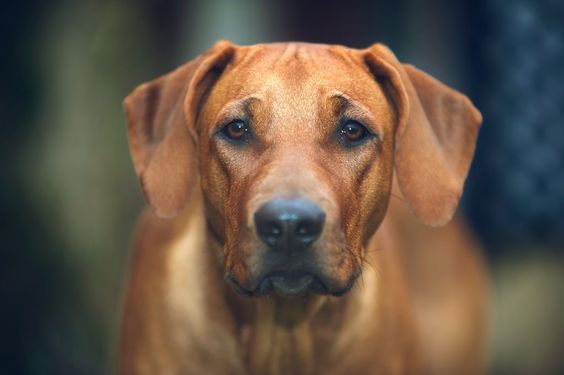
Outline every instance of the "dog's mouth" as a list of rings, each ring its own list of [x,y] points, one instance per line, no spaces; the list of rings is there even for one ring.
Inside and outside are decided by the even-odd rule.
[[[339,288],[331,287],[320,277],[313,273],[306,271],[272,271],[263,276],[253,289],[244,288],[237,280],[230,276],[227,276],[227,280],[232,284],[237,292],[246,297],[259,297],[273,294],[285,298],[299,298],[309,294],[314,294],[340,296],[348,292],[355,284],[358,274],[355,274],[344,287]]]
[[[267,274],[263,277],[258,286],[257,289],[259,295],[275,294],[282,297],[300,297],[308,293],[308,292],[322,294],[327,294],[327,288],[317,276],[308,272],[286,272],[276,271]]]

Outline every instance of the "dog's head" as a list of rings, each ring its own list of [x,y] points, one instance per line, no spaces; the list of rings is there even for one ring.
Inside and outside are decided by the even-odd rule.
[[[361,270],[364,247],[383,219],[388,203],[394,169],[403,194],[415,215],[428,225],[441,225],[450,219],[457,205],[472,157],[481,116],[466,97],[412,67],[401,64],[386,47],[376,44],[363,51],[337,46],[292,43],[239,47],[227,42],[219,42],[207,52],[169,74],[140,86],[125,100],[132,157],[147,200],[159,216],[172,216],[182,209],[198,180],[201,185],[211,237],[223,245],[225,275],[240,292],[249,295],[258,295],[274,292],[284,296],[299,295],[308,292],[339,295],[350,289]]]

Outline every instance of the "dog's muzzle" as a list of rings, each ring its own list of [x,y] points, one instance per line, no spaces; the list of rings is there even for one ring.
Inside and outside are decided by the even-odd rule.
[[[309,249],[322,233],[325,221],[325,212],[313,202],[302,198],[276,198],[266,203],[257,210],[254,216],[257,233],[259,237],[268,247],[270,251],[267,256],[271,269],[266,272],[257,285],[256,294],[261,295],[273,293],[283,296],[300,296],[308,292],[327,293],[327,289],[321,280],[315,273],[309,259]]]
[[[246,296],[257,296],[275,294],[284,297],[299,297],[309,293],[339,296],[351,289],[358,275],[353,275],[347,284],[337,281],[331,273],[324,269],[319,259],[320,249],[316,248],[315,243],[321,236],[324,229],[326,214],[318,205],[304,198],[276,198],[261,206],[254,214],[254,222],[257,235],[266,246],[266,250],[262,256],[260,271],[242,284],[231,271],[225,276],[239,293]]]

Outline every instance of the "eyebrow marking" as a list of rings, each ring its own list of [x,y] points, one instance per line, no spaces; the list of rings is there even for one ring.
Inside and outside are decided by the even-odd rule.
[[[336,99],[338,102],[338,110],[341,114],[346,111],[349,110],[356,112],[364,116],[371,112],[363,105],[351,98],[347,95],[341,92],[337,92],[330,97],[330,99]]]
[[[336,92],[328,98],[337,101],[337,105],[334,111],[334,115],[340,117],[347,116],[353,119],[357,119],[363,123],[368,127],[373,129],[381,138],[382,134],[382,130],[369,109],[362,104],[341,92]]]
[[[214,120],[215,126],[212,127],[212,134],[227,118],[234,117],[250,117],[251,113],[250,108],[253,103],[257,102],[261,103],[264,101],[259,97],[252,95],[250,95],[243,98],[234,100],[229,102],[220,109]]]
[[[234,100],[226,104],[219,112],[220,114],[227,111],[231,111],[243,108],[243,109],[247,109],[253,102],[262,102],[262,99],[258,97],[253,95],[250,95],[243,98]]]

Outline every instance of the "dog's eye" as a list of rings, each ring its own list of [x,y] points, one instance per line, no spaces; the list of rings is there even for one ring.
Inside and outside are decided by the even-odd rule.
[[[247,138],[249,134],[249,128],[245,122],[241,120],[234,120],[229,123],[222,128],[220,132],[226,137],[231,140],[236,141],[241,141]]]
[[[340,136],[343,143],[348,146],[354,146],[360,144],[367,139],[370,135],[369,131],[363,125],[356,121],[352,120],[348,120],[343,125],[340,130]]]

